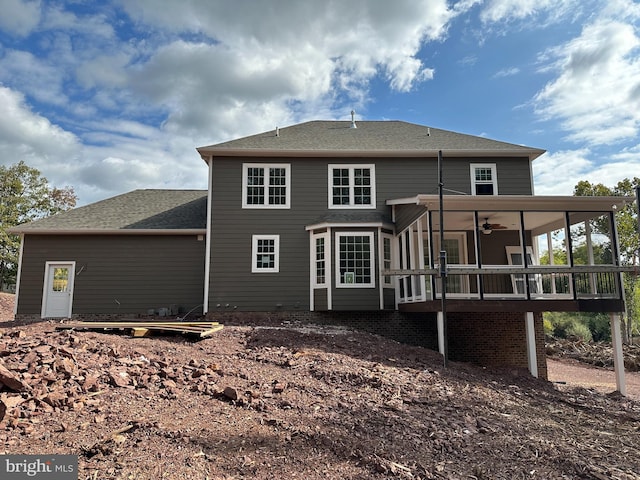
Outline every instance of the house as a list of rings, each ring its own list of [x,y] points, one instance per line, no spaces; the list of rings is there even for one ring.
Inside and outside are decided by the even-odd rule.
[[[613,210],[634,199],[619,197],[555,197],[534,195],[532,163],[544,150],[398,121],[352,121],[313,121],[196,149],[208,167],[208,192],[140,190],[15,228],[22,236],[16,317],[76,317],[127,316],[154,313],[183,315],[190,311],[217,319],[242,318],[260,322],[285,319],[347,323],[409,341],[427,343],[455,360],[528,368],[533,375],[545,377],[543,311],[610,311],[614,329],[624,308]]]

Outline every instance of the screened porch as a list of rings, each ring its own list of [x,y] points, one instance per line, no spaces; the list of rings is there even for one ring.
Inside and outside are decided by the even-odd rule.
[[[634,199],[623,197],[546,197],[524,196],[474,196],[444,195],[442,216],[438,195],[419,195],[411,198],[388,201],[393,208],[396,221],[394,268],[383,272],[394,277],[397,306],[441,299],[443,281],[442,270],[446,271],[446,297],[452,299],[475,301],[506,300],[520,301],[551,300],[579,301],[588,300],[622,300],[621,273],[625,268],[620,266],[614,217],[615,209]],[[561,307],[561,309],[576,309],[576,305]]]

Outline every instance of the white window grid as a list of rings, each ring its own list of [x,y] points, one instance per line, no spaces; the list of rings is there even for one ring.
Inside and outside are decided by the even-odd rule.
[[[279,235],[252,235],[252,273],[279,273]]]
[[[374,272],[375,255],[374,248],[374,240],[373,233],[351,232],[341,232],[336,234],[336,251],[335,255],[336,263],[336,286],[343,288],[352,288],[375,287]]]
[[[243,164],[243,189],[242,204],[243,208],[290,208],[290,196],[291,192],[290,171],[290,164]]]
[[[491,195],[498,195],[498,190],[497,173],[496,164],[470,164],[472,193],[474,195],[478,195],[478,187],[482,188],[487,186],[491,186]]]
[[[328,196],[329,208],[335,209],[344,208],[354,209],[363,208],[375,208],[376,203],[375,184],[375,165],[335,164],[330,164],[328,172]]]

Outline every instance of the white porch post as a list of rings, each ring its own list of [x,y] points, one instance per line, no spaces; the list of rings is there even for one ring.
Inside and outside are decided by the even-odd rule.
[[[538,378],[537,354],[536,349],[535,329],[534,316],[533,312],[526,312],[525,316],[526,328],[527,357],[529,370],[532,376]]]
[[[437,311],[437,325],[438,343],[439,353],[443,355],[445,351],[445,347],[444,342],[445,342],[444,333],[444,317],[442,311]]]
[[[610,313],[611,332],[613,351],[615,375],[616,379],[617,391],[626,397],[626,383],[622,345],[621,326],[620,313]]]

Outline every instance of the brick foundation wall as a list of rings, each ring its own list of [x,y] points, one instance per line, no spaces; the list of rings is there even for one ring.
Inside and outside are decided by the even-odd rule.
[[[524,312],[492,312],[490,313],[459,313],[447,315],[447,327],[449,342],[449,359],[456,361],[464,361],[492,367],[512,367],[518,369],[528,369],[526,337],[526,324]],[[538,374],[539,378],[547,379],[546,354],[542,314],[534,312],[534,320]]]

